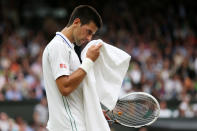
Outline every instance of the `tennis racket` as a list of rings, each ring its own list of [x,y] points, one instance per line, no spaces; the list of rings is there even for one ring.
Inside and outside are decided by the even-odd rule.
[[[107,110],[106,113],[110,120],[107,121],[110,123],[118,123],[124,126],[138,128],[140,127],[149,125],[156,121],[159,115],[160,111],[160,107],[158,102],[152,95],[142,92],[133,92],[135,93],[130,93],[127,95],[122,97],[118,100],[116,105],[114,109],[111,111]]]

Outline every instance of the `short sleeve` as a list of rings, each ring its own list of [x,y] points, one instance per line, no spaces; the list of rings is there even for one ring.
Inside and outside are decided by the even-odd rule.
[[[50,46],[48,51],[49,55],[49,61],[51,68],[53,76],[53,77],[55,80],[59,77],[65,75],[70,75],[70,64],[69,62],[71,50],[63,45],[63,43],[59,42],[61,43],[52,43],[54,44]]]

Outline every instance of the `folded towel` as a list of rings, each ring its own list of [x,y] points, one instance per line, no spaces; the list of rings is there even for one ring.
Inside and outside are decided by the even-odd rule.
[[[85,117],[87,131],[110,131],[109,125],[108,124],[103,114],[102,109],[100,103],[101,103],[105,106],[110,110],[112,110],[115,106],[118,99],[119,94],[122,83],[125,75],[128,69],[129,64],[130,60],[130,56],[125,52],[100,40],[94,40],[90,42],[89,42],[85,48],[83,50],[81,54],[81,58],[82,60],[86,57],[86,53],[88,49],[91,45],[97,44],[101,42],[103,45],[100,50],[100,55],[98,59],[96,61],[93,68],[89,71],[82,84],[83,84],[84,105]]]

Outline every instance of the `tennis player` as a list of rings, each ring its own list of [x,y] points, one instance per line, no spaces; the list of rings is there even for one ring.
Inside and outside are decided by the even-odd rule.
[[[67,25],[61,32],[57,32],[56,35],[46,47],[43,53],[42,65],[43,67],[43,74],[46,91],[48,103],[49,113],[49,119],[47,125],[47,129],[50,131],[86,131],[84,116],[83,103],[83,95],[81,83],[86,75],[87,72],[91,69],[99,55],[99,50],[103,44],[94,45],[89,48],[85,59],[81,65],[79,59],[74,49],[74,42],[79,46],[88,43],[96,32],[102,25],[102,20],[100,16],[96,10],[92,7],[87,5],[80,5],[74,9],[70,17],[69,21]]]

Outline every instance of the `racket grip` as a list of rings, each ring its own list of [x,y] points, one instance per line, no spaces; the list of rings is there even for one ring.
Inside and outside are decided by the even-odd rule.
[[[110,124],[108,125],[111,125],[116,122],[113,120],[108,120],[106,121]]]
[[[104,115],[106,119],[107,120],[111,120],[111,119],[107,114],[109,110],[105,111],[103,110]]]
[[[110,125],[115,124],[122,125],[118,122],[117,121],[117,120],[107,120]]]

